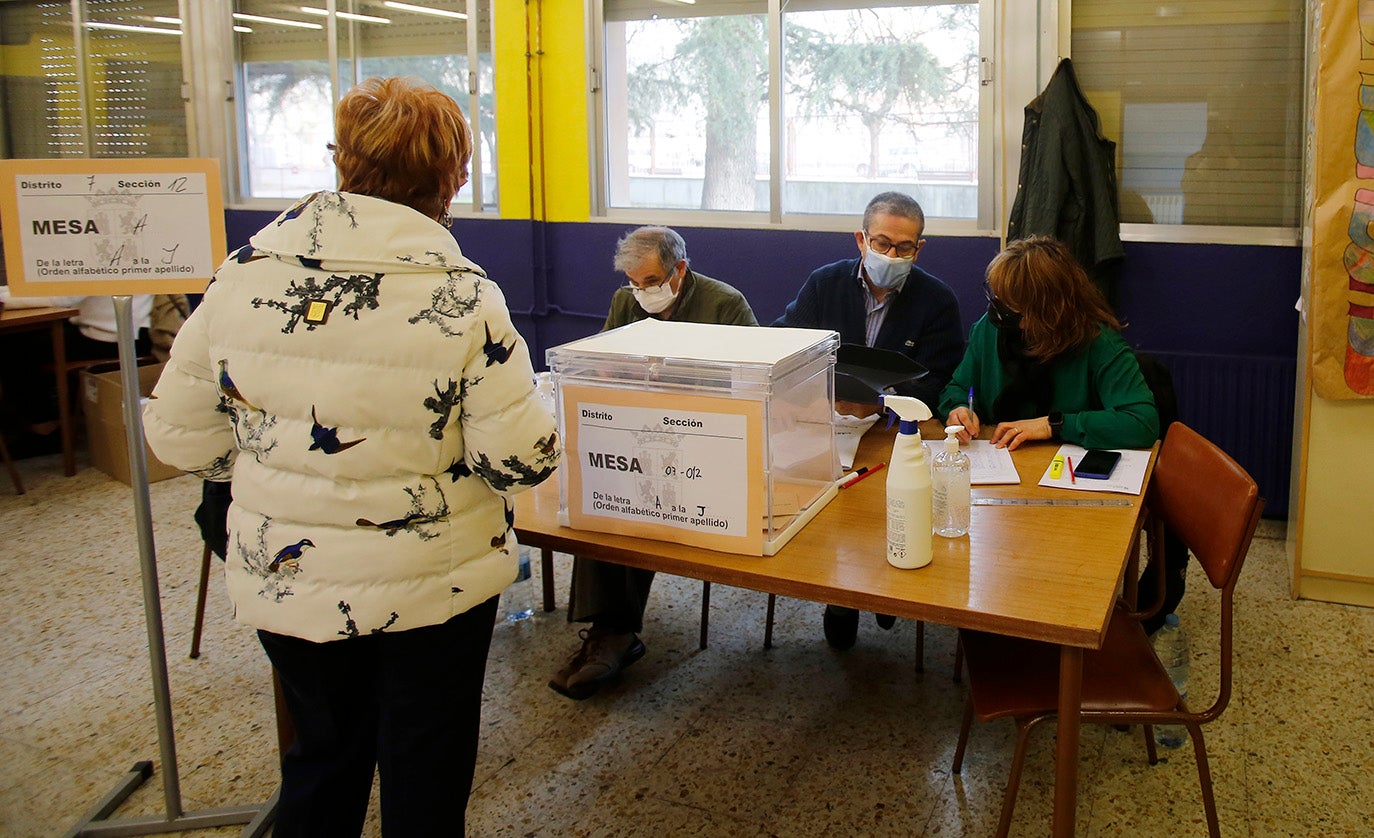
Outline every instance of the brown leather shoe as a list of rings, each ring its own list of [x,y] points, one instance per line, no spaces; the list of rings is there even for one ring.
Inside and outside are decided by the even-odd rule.
[[[559,693],[575,700],[582,700],[594,694],[606,683],[618,676],[621,671],[644,656],[647,648],[634,633],[613,634],[603,629],[592,627],[578,632],[584,643],[548,683],[549,687]]]

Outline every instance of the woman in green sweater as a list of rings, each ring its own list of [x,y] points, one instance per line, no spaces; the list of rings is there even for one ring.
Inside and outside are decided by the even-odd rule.
[[[1059,440],[1091,448],[1145,448],[1158,438],[1158,413],[1133,353],[1120,334],[1122,326],[1067,247],[1051,237],[1031,237],[1010,243],[988,266],[984,288],[989,300],[988,313],[973,325],[965,355],[941,395],[940,412],[947,416],[946,425],[962,425],[962,441],[978,436],[984,425],[994,425],[991,440],[997,446],[1012,449],[1032,440]]]

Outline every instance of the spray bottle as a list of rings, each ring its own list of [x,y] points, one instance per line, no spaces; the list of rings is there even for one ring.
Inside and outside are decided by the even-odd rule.
[[[932,491],[930,470],[919,432],[918,423],[933,416],[928,407],[920,400],[913,397],[882,395],[882,404],[899,418],[900,424],[889,466],[886,490],[887,498],[887,559],[892,566],[904,569],[915,569],[926,565],[932,560]]]

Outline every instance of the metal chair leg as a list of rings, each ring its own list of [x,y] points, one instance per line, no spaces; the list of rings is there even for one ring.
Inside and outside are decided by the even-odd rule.
[[[1002,810],[996,835],[1000,838],[1004,838],[1009,834],[1013,816],[1027,749],[1029,734],[1038,721],[1045,717],[1038,717],[1023,724],[1021,719],[1017,719],[1018,735],[1007,788],[1005,792]]]
[[[924,667],[925,623],[921,620],[916,620],[916,652],[915,671],[918,673],[924,673]]]
[[[212,553],[207,543],[203,549],[202,562],[201,564],[190,654],[190,658],[195,659],[199,657],[210,568]]]
[[[971,696],[966,698],[965,706],[952,767],[952,772],[960,775],[963,760],[974,714],[973,702]]]
[[[1210,837],[1219,838],[1220,834],[1219,823],[1214,795],[1213,786],[1206,749],[1200,724],[1192,723],[1187,725],[1194,745],[1195,755]]]

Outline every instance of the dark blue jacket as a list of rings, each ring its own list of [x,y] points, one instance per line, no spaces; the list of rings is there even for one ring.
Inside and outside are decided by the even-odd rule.
[[[874,346],[899,352],[917,361],[929,370],[929,374],[913,385],[896,387],[898,393],[920,397],[933,411],[938,405],[939,395],[965,352],[957,299],[948,285],[914,265],[901,290],[890,298],[889,307]],[[832,263],[814,271],[774,326],[828,329],[838,332],[843,343],[865,344],[866,297],[862,279],[858,276],[859,258]]]

